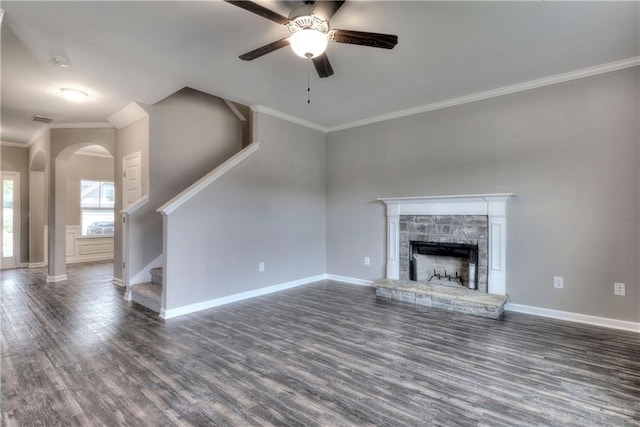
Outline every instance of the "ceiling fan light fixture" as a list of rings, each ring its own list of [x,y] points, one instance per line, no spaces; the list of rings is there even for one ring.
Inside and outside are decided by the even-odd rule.
[[[67,88],[62,88],[60,89],[65,99],[66,99],[71,102],[80,102],[85,99],[88,95],[86,92],[77,89]]]
[[[321,55],[326,50],[328,42],[327,34],[314,29],[306,28],[308,29],[302,29],[293,33],[289,40],[291,47],[295,54],[303,58],[311,59]]]

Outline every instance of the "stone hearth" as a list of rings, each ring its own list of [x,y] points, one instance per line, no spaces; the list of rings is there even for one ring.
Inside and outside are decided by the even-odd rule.
[[[403,280],[393,280],[385,279],[374,283],[377,296],[383,297],[430,307],[496,319],[502,316],[508,297],[503,295],[496,295],[479,292],[461,287],[453,287]]]

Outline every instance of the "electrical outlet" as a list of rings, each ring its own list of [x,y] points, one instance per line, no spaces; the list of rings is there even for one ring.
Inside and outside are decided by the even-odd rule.
[[[614,282],[614,295],[623,296],[625,296],[626,293],[625,288],[625,283]]]
[[[563,288],[563,277],[559,276],[556,276],[555,275],[553,285],[554,283],[554,288]]]
[[[370,257],[364,257],[364,265],[369,266],[370,266]]]
[[[264,272],[265,270],[265,264],[264,262],[260,262],[259,265],[259,272]]]

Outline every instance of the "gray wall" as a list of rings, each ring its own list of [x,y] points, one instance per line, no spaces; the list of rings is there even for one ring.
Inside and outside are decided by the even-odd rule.
[[[451,108],[335,132],[328,134],[328,220],[327,255],[328,273],[366,279],[377,279],[385,276],[385,208],[375,200],[379,197],[511,192],[518,196],[508,203],[508,265],[507,288],[511,302],[631,321],[639,320],[639,163],[639,70],[635,68]],[[626,282],[627,297],[613,296],[613,281]],[[564,276],[564,289],[553,289],[553,275]],[[363,256],[371,256],[371,267],[363,266]]]
[[[1,146],[1,163],[0,170],[5,171],[20,172],[20,251],[18,263],[29,262],[29,184],[30,180],[29,167],[29,152],[28,148]]]
[[[81,225],[80,188],[80,180],[109,181],[114,181],[114,162],[113,158],[102,157],[73,154],[67,162],[66,222],[67,225]]]
[[[114,235],[114,277],[118,279],[123,279],[122,274],[122,263],[123,259],[122,246],[122,224],[120,212],[123,208],[122,177],[123,158],[130,153],[141,152],[141,180],[142,196],[149,195],[149,117],[144,117],[116,131],[115,156],[115,182],[116,194],[115,207],[116,217]]]
[[[152,106],[143,106],[149,115],[149,203],[134,214],[129,224],[130,236],[129,274],[135,275],[161,254],[163,249],[162,234],[162,217],[155,210],[241,149],[242,145],[242,124],[221,98],[187,88],[177,92]]]
[[[165,277],[169,285],[165,296],[167,309],[173,308],[321,274],[326,271],[326,138],[325,134],[268,116],[256,114],[254,140],[260,142],[260,149],[174,212],[168,218],[168,251]],[[265,272],[258,272],[258,262],[265,262]]]

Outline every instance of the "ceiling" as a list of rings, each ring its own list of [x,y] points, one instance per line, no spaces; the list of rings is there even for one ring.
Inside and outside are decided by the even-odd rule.
[[[326,49],[336,74],[320,80],[311,66],[311,105],[306,102],[308,64],[287,47],[250,62],[239,61],[238,55],[288,35],[287,28],[221,1],[100,2],[92,1],[55,2],[3,1],[4,15],[1,40],[2,104],[1,140],[22,143],[28,142],[42,125],[31,121],[35,114],[54,118],[56,123],[102,122],[132,101],[152,104],[186,85],[190,87],[248,105],[260,105],[328,127],[606,63],[639,56],[639,4],[635,2],[485,2],[361,1],[349,0],[332,19],[331,26],[335,28],[398,34],[399,42],[393,51],[333,43]],[[60,97],[60,87],[75,87],[90,93],[85,102],[73,105]],[[296,1],[257,2],[286,16]],[[54,66],[51,55],[67,56],[73,65],[66,69]]]

